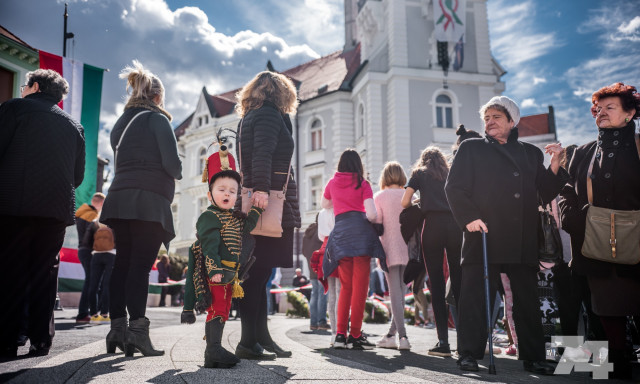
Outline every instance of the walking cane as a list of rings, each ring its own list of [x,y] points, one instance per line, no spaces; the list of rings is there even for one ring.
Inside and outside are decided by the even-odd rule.
[[[493,349],[492,330],[491,320],[490,305],[490,293],[489,284],[488,263],[487,246],[486,237],[486,232],[481,229],[482,234],[483,252],[484,281],[485,296],[486,306],[486,315],[487,329],[489,345],[489,363],[488,374],[496,374],[494,359]]]

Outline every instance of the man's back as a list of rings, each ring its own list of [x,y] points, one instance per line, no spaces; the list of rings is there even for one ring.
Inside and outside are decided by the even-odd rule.
[[[17,216],[48,217],[72,224],[75,210],[75,189],[82,182],[84,175],[85,149],[83,127],[57,106],[55,100],[42,93],[34,93],[22,99],[13,99],[0,105],[0,178],[4,187],[0,190],[0,215]]]

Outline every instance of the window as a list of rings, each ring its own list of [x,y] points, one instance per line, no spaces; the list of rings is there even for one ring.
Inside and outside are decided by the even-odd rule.
[[[356,139],[358,139],[364,136],[364,129],[365,121],[364,110],[364,106],[363,104],[359,104],[358,108],[356,126]]]
[[[310,210],[321,210],[322,188],[322,176],[315,176],[310,178],[310,204],[309,206]]]
[[[200,152],[199,159],[199,164],[198,171],[197,175],[202,175],[206,167],[207,155],[207,150],[203,147]]]
[[[198,199],[198,216],[206,210],[209,205],[210,205],[207,197],[202,197]]]
[[[198,127],[202,126],[202,117],[199,117],[198,120]]]
[[[322,149],[322,122],[318,119],[316,119],[312,122],[310,131],[311,141],[311,151],[314,151]]]
[[[176,203],[172,203],[171,206],[171,210],[173,218],[174,228],[174,230],[177,234],[178,232],[178,204]]]
[[[448,95],[441,94],[436,97],[436,107],[435,105],[436,113],[436,123],[437,127],[444,128],[453,128],[453,111],[451,98]]]
[[[207,115],[205,115],[205,119],[204,124],[207,125],[209,124],[209,116]]]

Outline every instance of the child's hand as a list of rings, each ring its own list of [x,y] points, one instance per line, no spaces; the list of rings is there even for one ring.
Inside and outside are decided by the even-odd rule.
[[[222,274],[215,274],[211,279],[212,282],[217,283],[221,282],[222,276]]]
[[[192,324],[196,322],[196,317],[194,313],[194,311],[187,311],[183,310],[181,314],[181,323],[186,324]]]

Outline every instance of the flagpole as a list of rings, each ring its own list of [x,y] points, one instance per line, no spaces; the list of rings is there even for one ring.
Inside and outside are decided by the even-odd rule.
[[[66,2],[65,4],[64,21],[63,42],[63,57],[66,57],[66,47],[67,39],[74,38],[74,34],[69,32],[67,32],[67,25],[68,13],[67,8],[68,4]]]

